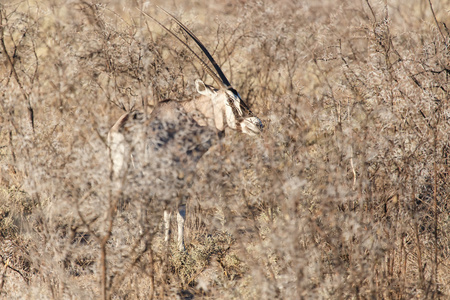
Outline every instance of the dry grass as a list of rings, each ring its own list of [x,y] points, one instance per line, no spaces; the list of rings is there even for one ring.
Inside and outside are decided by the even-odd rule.
[[[139,13],[138,7],[161,20],[167,20],[151,3],[123,1],[44,1],[1,1],[0,130],[0,299],[85,299],[101,297],[116,299],[233,299],[368,298],[377,299],[446,298],[450,296],[450,177],[450,100],[449,0],[430,1],[343,1],[230,1],[225,4],[203,4],[195,0],[161,5],[181,18],[210,48],[235,87],[265,123],[265,133],[256,140],[230,133],[199,163],[197,180],[188,191],[187,253],[178,253],[174,241],[169,250],[164,246],[161,227],[162,208],[156,199],[145,199],[145,189],[131,188],[124,193],[129,206],[117,211],[105,135],[123,110],[138,109],[149,111],[159,100],[195,97],[193,82],[197,77],[213,83],[182,46]],[[139,185],[151,188],[151,182]]]

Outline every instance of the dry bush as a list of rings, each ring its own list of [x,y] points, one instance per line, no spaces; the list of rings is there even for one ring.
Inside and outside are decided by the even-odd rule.
[[[1,260],[0,295],[10,299],[61,298],[178,298],[251,299],[348,298],[444,298],[450,295],[449,141],[449,50],[448,1],[339,1],[232,1],[226,4],[202,4],[191,0],[164,7],[178,15],[209,47],[236,88],[265,124],[265,132],[256,140],[229,132],[198,164],[196,181],[188,188],[187,253],[178,253],[174,242],[167,250],[162,239],[162,202],[147,195],[156,186],[147,180],[132,182],[123,191],[115,191],[106,137],[108,130],[124,110],[140,109],[148,114],[159,100],[195,98],[193,82],[197,77],[213,82],[180,44],[139,13],[138,7],[161,20],[167,19],[152,5],[139,1],[68,1],[48,0],[35,3],[16,1],[1,4],[0,143],[0,254]],[[168,184],[163,192],[172,193],[174,188]],[[118,202],[126,203],[117,211]]]

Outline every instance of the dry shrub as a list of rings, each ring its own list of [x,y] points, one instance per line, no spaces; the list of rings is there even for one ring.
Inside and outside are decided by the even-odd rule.
[[[192,82],[197,78],[211,80],[181,45],[138,12],[138,6],[163,21],[163,14],[147,2],[109,1],[49,1],[1,3],[1,58],[0,155],[1,167],[0,204],[1,262],[0,295],[9,298],[132,298],[248,298],[252,299],[345,298],[444,298],[450,295],[449,181],[449,60],[448,1],[414,1],[405,5],[402,1],[324,1],[315,4],[296,1],[233,1],[226,4],[204,4],[188,1],[168,7],[208,45],[238,91],[265,123],[265,132],[256,140],[231,132],[204,156],[198,166],[196,182],[183,192],[189,197],[187,253],[179,253],[174,245],[164,247],[161,226],[163,204],[147,194],[155,185],[141,179],[119,192],[115,191],[106,137],[110,127],[124,110],[140,109],[147,114],[159,100],[195,98]],[[120,210],[115,209],[120,201],[127,203]],[[166,186],[168,196],[174,187]]]

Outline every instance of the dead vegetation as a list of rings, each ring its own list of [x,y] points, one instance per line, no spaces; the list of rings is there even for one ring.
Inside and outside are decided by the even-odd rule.
[[[0,299],[87,299],[100,297],[112,299],[229,299],[372,298],[376,299],[447,298],[450,294],[449,134],[450,44],[448,1],[320,1],[231,1],[225,4],[206,4],[188,0],[175,4],[159,3],[182,19],[208,46],[237,90],[266,125],[262,137],[250,143],[245,136],[229,134],[201,160],[195,184],[185,192],[191,196],[188,204],[186,253],[177,252],[174,241],[167,250],[163,243],[162,208],[156,199],[148,199],[137,189],[123,191],[129,205],[124,210],[116,210],[118,198],[113,192],[106,134],[123,110],[137,109],[149,112],[159,100],[195,97],[194,79],[212,81],[179,43],[138,12],[140,8],[171,25],[154,5],[143,1],[45,1],[1,1],[0,46],[0,165]]]

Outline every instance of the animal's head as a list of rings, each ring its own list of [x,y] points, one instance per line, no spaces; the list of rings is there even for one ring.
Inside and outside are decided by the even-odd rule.
[[[225,122],[228,127],[234,130],[240,131],[251,136],[261,133],[263,125],[260,119],[254,115],[235,89],[231,87],[224,86],[220,89],[217,89],[211,86],[207,85],[202,81],[198,79],[195,83],[197,91],[204,96],[210,98],[213,105],[215,114],[219,114],[216,119],[224,120],[221,125],[216,123],[217,129],[222,130],[224,129]]]
[[[146,14],[155,21],[183,44],[198,60],[207,73],[213,78],[215,82],[219,85],[218,89],[205,84],[200,79],[195,82],[197,90],[200,94],[210,98],[214,107],[214,112],[216,120],[225,118],[226,125],[230,128],[252,136],[259,134],[263,130],[263,125],[260,119],[253,114],[247,105],[242,99],[238,92],[234,89],[214,59],[206,48],[194,34],[183,24],[171,14],[161,8],[164,12],[178,24],[184,32],[192,38],[206,56],[215,69],[216,73],[181,39],[169,29],[152,17]],[[223,124],[216,123],[216,128],[223,131],[225,122],[219,122]]]

